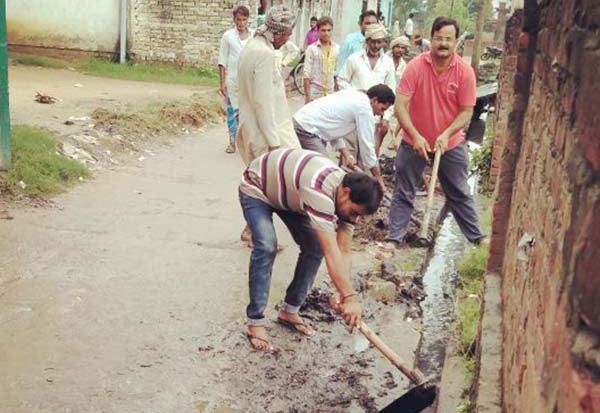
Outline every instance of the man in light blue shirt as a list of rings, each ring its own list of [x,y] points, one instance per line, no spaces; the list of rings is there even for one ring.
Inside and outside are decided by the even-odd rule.
[[[358,22],[360,27],[360,31],[350,33],[345,39],[340,49],[340,53],[338,59],[338,63],[336,71],[336,75],[341,72],[348,57],[352,54],[363,49],[364,47],[365,33],[369,25],[377,23],[377,13],[371,9],[361,14]]]

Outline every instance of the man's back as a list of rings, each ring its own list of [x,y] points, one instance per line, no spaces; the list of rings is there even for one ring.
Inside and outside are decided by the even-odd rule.
[[[299,124],[308,132],[315,134],[327,140],[333,140],[344,136],[357,129],[357,122],[363,121],[374,123],[375,119],[368,96],[364,92],[353,89],[347,89],[332,94],[313,101],[299,109],[294,116],[294,120]]]
[[[300,147],[294,131],[280,68],[277,62],[275,50],[264,36],[257,36],[250,40],[242,52],[239,61],[239,73],[238,77],[239,87],[240,123],[238,138],[240,142],[240,154],[246,164],[268,150],[269,146]]]
[[[336,216],[336,207],[335,203],[336,191],[343,179],[345,172],[341,169],[330,159],[315,152],[298,149],[279,149],[263,155],[252,162],[243,174],[240,186],[240,191],[249,196],[263,201],[277,209],[302,213],[308,215],[314,228],[328,232],[335,232]]]

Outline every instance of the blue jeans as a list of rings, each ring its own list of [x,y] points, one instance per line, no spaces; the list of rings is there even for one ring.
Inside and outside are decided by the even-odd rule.
[[[307,216],[294,212],[277,210],[262,201],[240,193],[240,202],[245,218],[252,233],[252,240],[254,244],[250,259],[249,272],[249,294],[250,302],[246,310],[249,325],[260,326],[265,324],[264,312],[268,302],[273,265],[277,252],[277,239],[273,222],[273,213],[277,214],[288,228],[293,238],[300,248],[300,252],[296,266],[293,279],[287,289],[283,311],[296,314],[312,286],[323,257],[316,235]]]
[[[230,104],[226,109],[227,115],[227,124],[229,135],[229,141],[231,145],[234,145],[236,141],[237,131],[238,127],[239,111],[238,109],[234,109]]]

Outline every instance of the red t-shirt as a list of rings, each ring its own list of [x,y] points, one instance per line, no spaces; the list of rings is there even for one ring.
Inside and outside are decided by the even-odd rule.
[[[427,141],[432,149],[438,136],[453,122],[458,115],[461,107],[468,106],[474,106],[476,101],[476,79],[473,69],[463,61],[461,57],[455,53],[447,71],[438,75],[435,71],[432,63],[431,52],[426,52],[416,57],[408,63],[396,92],[411,97],[409,105],[409,113],[414,126]],[[450,137],[448,149],[452,149],[462,142],[465,137],[462,129]],[[412,145],[412,139],[403,129],[402,136],[405,141]]]

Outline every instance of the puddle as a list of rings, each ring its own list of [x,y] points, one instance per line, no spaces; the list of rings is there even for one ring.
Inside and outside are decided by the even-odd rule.
[[[456,263],[465,250],[467,243],[458,226],[453,216],[449,214],[445,219],[436,241],[431,259],[428,265],[423,281],[426,298],[421,302],[422,314],[422,335],[417,356],[417,366],[427,376],[440,376],[445,357],[445,350],[448,339],[451,333],[451,325],[454,319],[454,293],[457,283]]]
[[[417,353],[416,366],[427,376],[440,377],[445,359],[446,347],[449,338],[452,333],[451,326],[455,318],[455,291],[458,283],[457,262],[469,247],[469,243],[463,235],[452,214],[448,213],[437,236],[432,254],[423,279],[424,288],[426,295],[425,299],[421,302],[422,316],[422,334]],[[475,193],[477,178],[472,176],[468,181],[471,193]],[[469,142],[470,148],[479,146]]]

